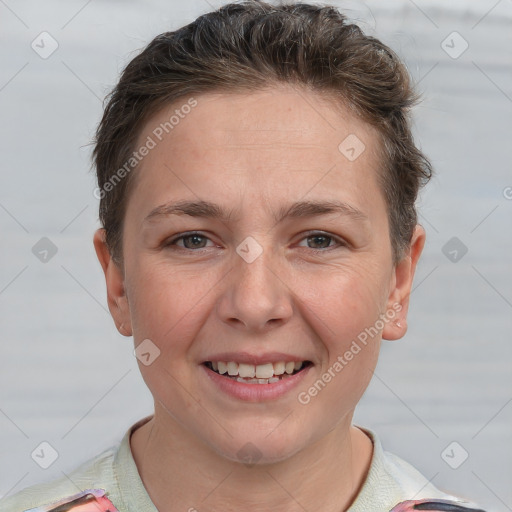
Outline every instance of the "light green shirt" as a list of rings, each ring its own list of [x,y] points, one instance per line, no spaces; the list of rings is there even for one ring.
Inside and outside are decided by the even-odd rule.
[[[110,448],[76,468],[66,477],[47,483],[37,484],[24,489],[13,495],[5,497],[0,501],[0,512],[24,512],[32,508],[56,502],[81,490],[92,489],[106,489],[106,495],[120,512],[158,512],[144,486],[131,453],[130,438],[132,432],[152,418],[148,415],[130,427],[119,444]],[[361,491],[347,512],[388,512],[397,504],[406,500],[429,498],[451,499],[465,506],[473,505],[444,493],[437,489],[411,465],[394,455],[384,451],[376,434],[369,429],[363,429],[372,440],[374,448],[370,469]],[[200,510],[200,503],[195,507]]]

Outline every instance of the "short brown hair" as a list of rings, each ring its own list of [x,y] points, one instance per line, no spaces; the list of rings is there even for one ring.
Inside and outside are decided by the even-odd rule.
[[[114,174],[123,167],[133,154],[135,143],[146,121],[161,108],[181,98],[208,92],[251,91],[261,90],[278,83],[287,83],[306,87],[350,107],[352,111],[376,128],[381,137],[382,167],[378,179],[387,204],[394,264],[401,260],[410,244],[417,217],[415,204],[419,188],[428,182],[432,174],[431,164],[414,143],[411,131],[409,115],[410,108],[417,100],[407,69],[393,51],[377,39],[366,35],[333,6],[319,6],[303,3],[276,5],[256,0],[226,4],[219,9],[200,16],[193,22],[177,30],[159,35],[126,66],[117,85],[110,94],[96,134],[93,156],[100,194],[99,218],[106,232],[106,242],[114,261],[122,265],[122,240],[123,222],[133,176],[129,173],[113,185]]]

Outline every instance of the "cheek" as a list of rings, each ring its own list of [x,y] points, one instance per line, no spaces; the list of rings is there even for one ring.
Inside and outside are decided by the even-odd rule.
[[[193,335],[193,325],[199,324],[200,311],[204,308],[208,290],[212,288],[205,274],[196,271],[193,275],[183,271],[178,267],[172,267],[168,264],[141,260],[140,264],[132,269],[127,291],[129,295],[130,311],[135,340],[151,339],[157,346],[168,349],[179,346],[178,340],[186,340]]]
[[[305,276],[298,281],[297,290],[302,290],[301,295],[306,306],[304,312],[322,335],[321,337],[332,350],[344,351],[344,347],[364,329],[373,325],[383,311],[386,301],[386,279],[378,268],[369,264],[355,267],[342,266],[338,265],[330,269],[328,273],[317,274],[313,276]]]
[[[369,384],[378,360],[381,332],[374,327],[385,307],[385,280],[378,266],[373,267],[369,264],[351,268],[336,268],[334,272],[324,279],[306,280],[302,283],[302,289],[306,290],[307,304],[304,313],[325,354],[319,369],[321,383],[316,386],[327,401],[332,403],[333,418],[355,406]]]

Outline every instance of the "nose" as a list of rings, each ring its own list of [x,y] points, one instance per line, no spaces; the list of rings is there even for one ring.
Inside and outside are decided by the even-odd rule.
[[[234,267],[226,276],[226,284],[218,303],[217,311],[222,321],[243,331],[260,332],[283,325],[288,322],[293,313],[292,299],[293,295],[283,273],[279,271],[275,260],[277,256],[273,255],[270,249],[265,250],[253,261],[249,263],[237,254],[234,257]]]

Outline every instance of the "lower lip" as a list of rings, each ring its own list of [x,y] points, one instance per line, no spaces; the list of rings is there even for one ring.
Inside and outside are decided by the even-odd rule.
[[[258,402],[278,399],[299,385],[309,371],[312,366],[311,364],[297,373],[283,378],[277,382],[267,384],[243,383],[221,375],[211,370],[203,364],[200,365],[206,374],[219,389],[230,396],[246,401],[253,402]]]

